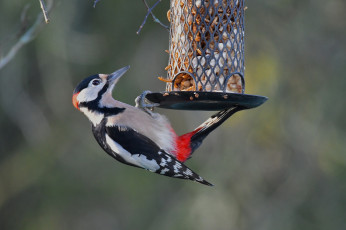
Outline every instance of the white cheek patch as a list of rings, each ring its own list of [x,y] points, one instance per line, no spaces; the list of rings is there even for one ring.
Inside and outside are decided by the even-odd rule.
[[[101,84],[97,86],[90,86],[90,85],[86,88],[84,89],[78,94],[77,99],[80,102],[87,102],[95,100],[98,96],[98,94],[102,89],[104,85],[105,84]]]
[[[98,91],[96,89],[92,90],[87,88],[83,90],[78,94],[77,99],[80,102],[85,102],[92,101],[96,99],[98,95]]]

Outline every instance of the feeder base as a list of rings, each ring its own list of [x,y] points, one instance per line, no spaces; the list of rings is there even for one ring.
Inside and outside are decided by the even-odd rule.
[[[173,91],[169,92],[158,92],[150,93],[146,95],[146,99],[153,103],[161,104],[157,107],[162,108],[180,110],[194,110],[215,111],[219,111],[228,108],[236,106],[242,107],[245,109],[249,109],[257,107],[264,103],[268,98],[263,96],[233,93],[213,92],[187,91]]]

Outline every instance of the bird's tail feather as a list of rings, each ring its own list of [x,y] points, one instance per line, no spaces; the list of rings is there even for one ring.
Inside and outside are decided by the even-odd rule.
[[[178,160],[183,161],[187,160],[191,155],[202,143],[205,138],[214,130],[218,127],[231,116],[235,113],[239,111],[244,110],[245,108],[238,106],[226,109],[225,109],[213,115],[199,126],[193,131],[189,133],[179,136],[179,140],[177,143],[182,146],[177,147],[180,151],[178,157],[177,155]]]
[[[191,139],[192,150],[194,150],[199,147],[199,146],[206,136],[216,129],[218,127],[225,121],[234,114],[239,111],[243,110],[245,108],[239,107],[234,107],[226,109],[225,109],[213,115],[194,130]],[[192,146],[195,145],[197,146]]]

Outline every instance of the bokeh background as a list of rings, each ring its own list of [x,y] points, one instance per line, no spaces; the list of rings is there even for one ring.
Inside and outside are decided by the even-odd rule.
[[[246,93],[269,96],[269,100],[261,107],[236,114],[207,138],[202,146],[187,164],[216,186],[210,187],[191,182],[163,177],[118,163],[103,152],[93,138],[88,120],[72,106],[71,99],[74,86],[85,77],[97,73],[109,73],[130,63],[131,69],[117,85],[114,97],[132,105],[135,97],[145,90],[160,91],[166,86],[156,76],[165,76],[164,69],[168,62],[168,56],[164,51],[168,46],[168,32],[149,18],[140,35],[135,34],[147,13],[142,1],[101,0],[94,9],[92,0],[55,0],[48,25],[42,25],[35,39],[21,49],[10,63],[0,70],[0,230],[55,229],[155,229],[296,230],[346,230],[346,93],[346,2],[342,0],[246,0]],[[38,0],[2,0],[0,4],[0,54],[5,55],[41,12]],[[178,133],[182,134],[194,128],[212,113],[157,110],[170,118]],[[163,0],[153,12],[167,25],[166,13],[169,6],[168,0]],[[23,9],[29,4],[26,18],[21,20]],[[156,1],[148,1],[151,5]]]

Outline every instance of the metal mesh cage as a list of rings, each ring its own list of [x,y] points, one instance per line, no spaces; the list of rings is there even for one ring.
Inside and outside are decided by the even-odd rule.
[[[169,62],[168,66],[166,67],[168,79],[158,78],[161,80],[167,82],[165,92],[150,93],[146,95],[146,99],[153,103],[159,104],[160,108],[191,110],[221,110],[235,107],[245,109],[254,108],[264,103],[267,99],[266,97],[254,95],[244,94],[245,83],[244,78],[244,0],[170,0],[170,9],[167,14],[170,25]]]
[[[171,0],[170,9],[167,14],[168,19],[171,23],[170,30],[169,63],[166,69],[168,72],[167,77],[169,81],[166,86],[166,91],[198,91],[213,92],[244,93],[244,0]]]

